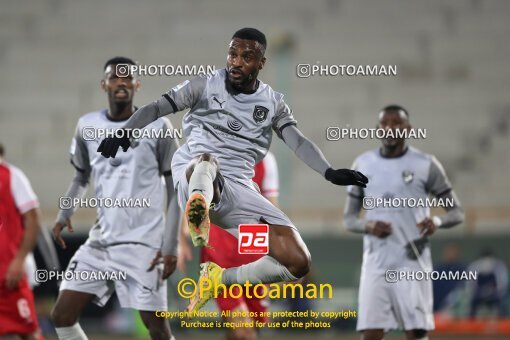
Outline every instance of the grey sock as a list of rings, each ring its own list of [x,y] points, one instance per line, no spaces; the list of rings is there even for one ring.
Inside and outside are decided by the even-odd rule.
[[[287,282],[294,281],[298,279],[290,273],[288,269],[270,256],[264,256],[258,260],[239,267],[225,269],[222,278],[222,280],[225,285],[229,285],[237,283],[240,284],[244,284],[247,280],[252,284],[266,283]]]

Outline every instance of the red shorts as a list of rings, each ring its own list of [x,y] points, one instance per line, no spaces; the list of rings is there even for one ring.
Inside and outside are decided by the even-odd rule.
[[[39,328],[37,318],[35,311],[34,300],[33,294],[28,284],[27,277],[21,280],[17,289],[13,290],[7,290],[2,282],[0,285],[0,336],[11,334],[22,335],[26,336],[32,334]]]
[[[223,229],[215,225],[211,224],[209,239],[209,244],[212,248],[202,248],[201,258],[201,262],[211,261],[224,268],[228,268],[237,267],[257,260],[263,256],[255,254],[238,254],[238,239]],[[253,297],[248,299],[246,292],[240,293],[234,286],[233,294],[236,298],[228,296],[224,298],[221,296],[216,299],[216,303],[221,311],[233,310],[245,303],[250,312],[257,312],[257,315],[267,311],[267,300],[254,297],[253,291],[253,287],[250,288],[249,295]],[[263,322],[268,322],[267,318],[258,316],[253,319]],[[240,294],[241,296],[237,298]]]

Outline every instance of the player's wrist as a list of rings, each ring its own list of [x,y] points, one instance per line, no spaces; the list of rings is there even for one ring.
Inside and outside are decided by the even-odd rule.
[[[433,216],[432,219],[432,221],[434,225],[436,228],[440,228],[442,224],[442,221],[440,217],[438,216]]]

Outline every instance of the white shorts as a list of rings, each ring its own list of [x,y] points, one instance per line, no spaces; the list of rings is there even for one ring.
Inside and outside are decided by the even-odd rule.
[[[407,331],[417,329],[434,330],[432,281],[427,280],[419,281],[408,281],[386,282],[385,273],[374,273],[362,270],[360,282],[358,315],[357,326],[358,331],[370,329],[382,329],[387,332],[388,330],[398,329]]]
[[[72,276],[72,280],[63,280],[59,290],[71,290],[97,295],[93,302],[99,306],[104,306],[115,290],[118,297],[121,307],[144,311],[167,311],[167,281],[161,279],[163,264],[158,265],[150,272],[146,272],[158,250],[139,244],[121,244],[104,247],[92,245],[87,240],[78,250],[70,261],[66,271],[91,272],[126,272],[126,279],[112,280],[81,280],[80,277]]]
[[[222,176],[220,180],[222,187],[220,201],[209,212],[211,222],[238,237],[237,233],[239,224],[249,224],[266,223],[270,225],[278,225],[287,226],[296,230],[296,228],[286,214],[276,207],[263,196],[257,188],[255,182],[242,183]],[[188,183],[186,178],[184,169],[186,166],[182,166],[172,169],[174,176],[179,176],[177,181],[175,180],[178,197],[179,206],[184,212],[188,197]]]

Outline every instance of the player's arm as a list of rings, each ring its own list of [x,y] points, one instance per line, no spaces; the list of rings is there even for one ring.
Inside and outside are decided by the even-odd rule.
[[[200,99],[205,89],[206,81],[206,77],[197,77],[192,80],[187,80],[173,88],[157,100],[138,109],[129,119],[123,127],[125,130],[143,128],[163,116],[183,110],[187,108],[192,108]],[[130,146],[129,134],[125,133],[120,137],[113,137],[105,138],[98,147],[97,151],[107,158],[111,157],[114,158],[120,146],[125,152]]]
[[[356,233],[360,233],[371,234],[380,238],[384,238],[390,235],[392,230],[391,228],[391,224],[381,221],[366,220],[365,218],[360,218],[360,214],[363,206],[363,197],[365,196],[363,188],[356,186],[349,186],[347,190],[348,192],[347,198],[344,209],[344,225],[347,230]],[[356,170],[356,162],[352,167]]]
[[[182,214],[178,205],[178,196],[173,184],[173,179],[171,169],[171,161],[173,156],[179,145],[176,139],[170,138],[161,138],[157,140],[156,149],[156,155],[159,167],[159,171],[165,178],[165,185],[167,196],[167,207],[166,212],[165,227],[163,235],[163,242],[161,250],[151,264],[149,270],[152,270],[157,263],[162,262],[164,266],[162,278],[166,279],[174,272],[177,264],[177,252],[179,233],[179,229],[182,218]],[[171,123],[166,117],[163,121],[166,129],[174,129]]]
[[[66,249],[66,245],[61,234],[62,230],[67,227],[70,233],[74,231],[71,222],[71,218],[76,209],[71,203],[69,208],[60,207],[53,229],[53,236],[56,242],[64,249]],[[83,198],[87,190],[90,174],[91,173],[76,169],[75,174],[64,196],[71,202],[78,198],[79,199]]]
[[[40,230],[40,213],[38,200],[26,176],[20,170],[14,170],[12,178],[12,185],[14,200],[16,205],[22,216],[23,232],[23,236],[17,252],[14,258],[9,265],[5,278],[6,282],[7,289],[15,289],[19,281],[23,278],[24,270],[25,258],[35,247]]]
[[[268,152],[262,161],[265,167],[265,173],[263,177],[261,191],[263,196],[268,200],[275,206],[278,207],[279,185],[279,179],[278,168],[275,156],[270,152]]]
[[[16,255],[10,264],[6,276],[6,287],[9,289],[15,289],[25,272],[24,269],[25,259],[28,254],[33,251],[36,244],[41,229],[40,224],[40,212],[39,208],[34,208],[22,214],[23,224],[24,229],[23,236],[20,246]]]
[[[464,212],[458,199],[442,166],[435,157],[433,157],[430,165],[428,178],[425,187],[427,191],[437,198],[442,200],[445,202],[453,202],[453,205],[446,205],[446,214],[441,216],[435,216],[431,218],[426,218],[417,225],[427,235],[431,235],[438,228],[450,228],[463,222],[465,217]]]
[[[362,187],[366,187],[366,183],[368,183],[368,179],[360,172],[348,169],[333,169],[328,162],[319,148],[299,131],[295,125],[286,125],[281,130],[281,136],[286,145],[306,164],[320,174],[327,180],[337,185],[354,185]]]
[[[348,169],[340,169],[334,170],[324,156],[320,149],[311,141],[302,134],[296,126],[296,121],[293,117],[290,109],[281,98],[276,109],[277,111],[273,120],[273,129],[277,134],[294,153],[306,164],[317,172],[327,180],[337,185],[353,185],[365,187],[369,180],[360,172]]]
[[[60,261],[59,261],[55,245],[52,239],[52,235],[49,229],[42,227],[40,236],[37,241],[37,247],[41,255],[46,266],[46,268],[54,270],[60,270]]]
[[[80,124],[78,123],[70,148],[71,163],[75,169],[75,174],[64,196],[66,197],[69,203],[73,202],[76,198],[82,198],[86,193],[90,177],[91,169],[87,146],[82,134]],[[62,230],[67,227],[70,232],[73,232],[73,228],[70,220],[75,211],[73,204],[66,204],[66,206],[62,205],[63,200],[61,200],[61,206],[52,231],[55,241],[64,249],[67,247],[61,235]]]

